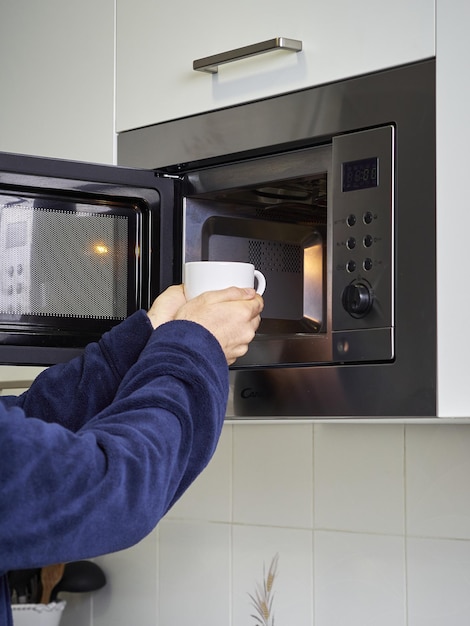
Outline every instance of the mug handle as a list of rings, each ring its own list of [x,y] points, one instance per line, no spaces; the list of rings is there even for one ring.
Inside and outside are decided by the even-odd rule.
[[[261,296],[264,292],[266,287],[266,281],[265,277],[261,271],[255,269],[254,272],[254,276],[257,282],[256,292]]]

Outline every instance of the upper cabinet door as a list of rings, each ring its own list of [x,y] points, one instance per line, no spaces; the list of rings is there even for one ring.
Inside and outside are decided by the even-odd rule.
[[[435,0],[327,0],[255,0],[216,0],[200,0],[196,3],[166,3],[155,0],[117,0],[117,83],[116,128],[118,132],[337,80],[435,56]],[[220,65],[217,73],[194,71],[193,61],[263,42],[279,37],[302,41],[302,51],[276,50]]]
[[[0,126],[0,150],[67,159],[112,163],[114,156],[113,133],[114,97],[114,0],[83,0],[79,2],[15,0],[11,2],[0,2],[0,77],[1,93]]]

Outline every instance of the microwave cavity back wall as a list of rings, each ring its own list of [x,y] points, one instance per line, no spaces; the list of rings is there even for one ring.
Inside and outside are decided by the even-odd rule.
[[[231,393],[226,417],[237,419],[284,418],[436,417],[435,116],[435,67],[430,61],[123,133],[118,138],[119,167],[101,167],[3,155],[0,166],[0,252],[4,258],[0,303],[0,359],[12,362],[50,362],[63,359],[140,306],[147,308],[155,296],[171,282],[180,282],[185,260],[236,260],[252,262],[268,278],[262,322],[248,353],[231,368]],[[47,271],[50,266],[79,288],[73,293]],[[19,267],[28,278],[20,289]]]

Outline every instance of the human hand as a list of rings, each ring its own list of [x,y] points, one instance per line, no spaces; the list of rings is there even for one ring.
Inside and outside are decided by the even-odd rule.
[[[162,324],[174,320],[178,310],[187,302],[184,294],[183,285],[175,285],[169,287],[156,298],[147,314],[151,322],[154,329],[155,329]]]
[[[233,364],[236,359],[246,354],[249,344],[253,339],[260,322],[260,317],[264,304],[263,299],[252,289],[230,287],[223,290],[205,292],[199,296],[188,301],[178,310],[174,319],[183,319],[193,321],[203,326],[216,337],[221,346],[229,365]]]

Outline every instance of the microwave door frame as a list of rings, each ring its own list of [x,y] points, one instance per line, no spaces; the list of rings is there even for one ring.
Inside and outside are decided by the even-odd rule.
[[[0,152],[0,192],[6,194],[12,191],[21,197],[21,192],[31,195],[65,195],[77,200],[81,197],[98,201],[105,198],[136,199],[145,203],[155,201],[149,221],[148,242],[149,258],[146,271],[147,277],[142,299],[136,308],[148,308],[156,296],[167,287],[180,279],[181,272],[178,240],[175,236],[175,225],[179,218],[179,181],[159,176],[154,170],[136,169],[117,166]],[[45,332],[44,340],[36,341],[26,332],[13,332],[5,330],[0,332],[0,364],[29,365],[50,365],[68,360],[82,353],[85,345],[54,345]],[[158,272],[152,271],[151,259],[155,259],[155,250],[158,255]],[[158,229],[155,223],[158,219]]]

